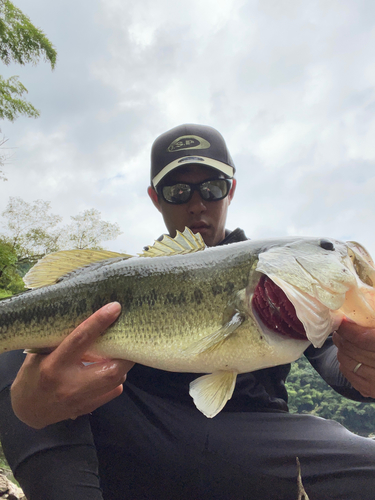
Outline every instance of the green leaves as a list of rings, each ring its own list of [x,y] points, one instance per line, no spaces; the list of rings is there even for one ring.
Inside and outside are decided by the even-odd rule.
[[[335,420],[343,425],[353,432],[365,436],[375,433],[375,404],[360,403],[347,399],[337,393],[331,388],[325,382],[312,367],[306,358],[302,357],[292,365],[292,369],[288,377],[286,386],[287,386],[289,397],[289,408],[292,413],[309,413],[323,418]]]
[[[59,242],[65,249],[103,249],[100,245],[102,241],[112,240],[117,238],[121,233],[119,225],[116,223],[112,223],[101,220],[101,213],[95,209],[89,209],[84,211],[76,216],[71,216],[72,223],[66,226],[62,232]]]
[[[5,239],[0,237],[0,298],[6,297],[24,290],[24,284],[17,270],[17,262],[18,260],[17,255],[11,244],[6,241]]]
[[[117,223],[110,223],[101,219],[101,213],[95,209],[89,209],[75,216],[71,216],[71,223],[61,227],[62,217],[51,212],[50,201],[38,200],[28,203],[18,197],[10,197],[8,204],[0,220],[0,225],[3,229],[3,234],[0,234],[0,298],[24,290],[24,285],[21,279],[32,266],[45,255],[59,250],[74,249],[100,249],[103,241],[114,240],[121,232]]]
[[[14,121],[20,114],[29,117],[37,118],[40,114],[38,110],[27,101],[20,98],[27,90],[21,82],[19,82],[17,76],[13,76],[6,80],[0,76],[0,119],[7,119],[10,121]]]
[[[42,256],[58,249],[56,242],[59,234],[55,234],[54,230],[58,223],[62,220],[61,216],[50,213],[50,202],[42,200],[38,200],[28,203],[23,200],[19,197],[10,197],[6,209],[2,214],[3,218],[3,225],[8,241],[10,241],[17,254],[19,263],[26,259],[34,263]]]
[[[12,61],[22,65],[29,63],[36,64],[43,57],[45,61],[48,61],[53,69],[55,65],[57,54],[52,44],[41,30],[33,25],[28,17],[9,0],[0,0],[0,59],[8,66]]]
[[[12,62],[24,65],[29,63],[36,64],[43,58],[45,61],[50,63],[52,70],[56,63],[57,53],[52,44],[41,30],[33,25],[28,17],[9,0],[0,0],[0,58],[4,64],[8,65]],[[19,81],[17,76],[13,76],[6,80],[0,76],[0,119],[6,119],[13,121],[20,115],[35,118],[39,116],[39,111],[30,103],[22,97],[27,91],[26,87]]]

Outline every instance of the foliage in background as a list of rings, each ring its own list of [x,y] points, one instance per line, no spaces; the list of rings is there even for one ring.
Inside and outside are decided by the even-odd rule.
[[[360,435],[367,436],[375,433],[375,404],[363,403],[354,402],[343,397],[330,388],[312,367],[304,356],[292,364],[292,369],[287,380],[287,386],[289,397],[289,408],[291,413],[307,413],[328,419],[333,419],[340,423],[353,432]]]
[[[17,264],[18,258],[16,253],[11,244],[10,244],[0,237],[0,298],[12,295],[21,291],[24,290],[24,285],[17,268]]]
[[[50,213],[51,207],[49,201],[38,200],[28,203],[23,200],[19,197],[10,197],[8,204],[5,210],[2,214],[2,219],[0,223],[5,237],[17,254],[19,262],[26,261],[34,263],[44,255],[52,252],[58,249],[57,241],[60,236],[53,231],[59,222],[63,221],[61,216]]]
[[[59,245],[65,249],[101,249],[101,242],[116,239],[121,233],[119,225],[116,223],[111,223],[101,220],[101,215],[99,211],[93,208],[84,211],[76,216],[71,216],[72,223],[64,227],[61,233],[58,241]]]
[[[72,223],[61,226],[62,217],[51,213],[50,201],[37,200],[29,203],[18,197],[10,197],[8,204],[0,220],[0,298],[25,290],[21,277],[40,259],[45,255],[59,250],[74,249],[101,249],[103,241],[114,240],[121,232],[118,224],[101,220],[101,213],[95,209],[89,209],[75,216],[71,216]]]
[[[33,25],[28,17],[9,0],[0,0],[0,58],[5,65],[9,65],[12,62],[22,65],[30,63],[37,64],[41,58],[50,63],[52,69],[54,68],[56,61],[57,54],[52,44],[42,31]],[[39,116],[39,112],[21,96],[28,91],[23,84],[19,82],[17,76],[13,76],[6,80],[0,76],[0,118],[12,121],[16,119],[18,115],[22,114],[31,117],[35,117]]]
[[[72,223],[59,227],[62,217],[51,213],[50,202],[41,200],[28,203],[20,198],[11,197],[0,221],[0,267],[0,299],[24,291],[24,284],[21,278],[30,268],[38,260],[48,253],[59,250],[66,249],[82,248],[100,249],[103,241],[116,239],[121,232],[118,224],[101,220],[101,213],[95,209],[90,209],[71,217]],[[8,467],[0,443],[0,467]]]
[[[0,0],[0,59],[6,66],[13,62],[21,65],[30,64],[36,64],[43,58],[53,69],[56,63],[57,53],[52,44],[43,32],[32,24],[29,18],[9,0]],[[19,115],[35,118],[39,116],[39,111],[23,97],[28,92],[25,86],[18,80],[18,76],[14,75],[5,80],[0,74],[0,119],[6,119],[13,122]],[[7,140],[3,138],[0,142],[0,166],[1,168],[9,157],[1,151],[1,146]],[[6,180],[5,176],[0,168],[0,180]]]

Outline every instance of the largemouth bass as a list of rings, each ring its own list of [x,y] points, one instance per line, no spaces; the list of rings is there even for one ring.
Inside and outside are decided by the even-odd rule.
[[[202,238],[187,229],[173,238],[166,237],[137,257],[106,252],[84,251],[57,252],[44,257],[25,277],[25,284],[34,289],[0,302],[0,352],[23,348],[34,350],[56,347],[71,331],[96,310],[110,301],[120,301],[123,310],[117,321],[93,344],[91,354],[102,357],[122,358],[167,371],[207,373],[191,383],[190,392],[198,409],[209,417],[215,416],[232,396],[237,374],[291,362],[297,359],[310,344],[320,347],[331,332],[337,328],[345,316],[364,326],[375,327],[375,267],[367,251],[359,243],[313,238],[291,238],[242,242],[214,248],[205,248]]]

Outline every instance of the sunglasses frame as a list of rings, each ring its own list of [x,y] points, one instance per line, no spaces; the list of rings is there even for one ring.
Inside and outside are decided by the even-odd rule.
[[[186,203],[190,201],[194,193],[194,191],[198,191],[201,197],[205,202],[209,201],[210,202],[220,201],[228,196],[232,186],[232,179],[222,178],[217,178],[213,178],[207,179],[199,183],[191,183],[182,181],[176,182],[169,184],[164,184],[157,189],[158,194],[160,195],[165,202],[174,205],[181,205]],[[215,199],[207,200],[202,196],[201,189],[201,185],[211,181],[224,181],[227,186],[227,193],[223,196],[219,198]],[[179,202],[170,201],[165,198],[163,191],[164,187],[171,187],[177,185],[177,184],[188,185],[191,191],[189,197],[185,201]]]

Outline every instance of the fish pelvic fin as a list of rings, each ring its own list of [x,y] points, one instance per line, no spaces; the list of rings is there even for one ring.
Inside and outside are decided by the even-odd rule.
[[[194,234],[189,228],[186,227],[182,234],[178,229],[174,238],[164,234],[162,241],[155,241],[153,245],[145,249],[143,253],[137,254],[141,257],[152,257],[167,256],[192,253],[205,249],[206,247],[202,237],[199,233]]]
[[[205,375],[198,378],[190,383],[190,388],[189,393],[193,399],[196,406],[207,418],[212,418],[218,414],[223,408],[229,399],[231,399],[235,386],[237,375],[237,373],[232,371],[220,371]]]
[[[26,287],[31,289],[54,284],[62,277],[76,270],[101,261],[117,258],[127,259],[134,256],[131,255],[102,250],[76,249],[78,250],[68,250],[51,253],[42,258],[37,264],[33,266],[23,279]]]
[[[241,313],[237,311],[233,315],[227,323],[226,323],[218,330],[205,336],[192,344],[183,350],[183,353],[191,356],[200,354],[204,352],[208,352],[217,348],[222,345],[223,342],[243,323],[244,319]]]

